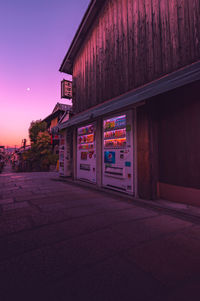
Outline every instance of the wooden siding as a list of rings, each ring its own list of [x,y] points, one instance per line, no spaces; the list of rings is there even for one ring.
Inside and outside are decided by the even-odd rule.
[[[200,129],[200,103],[199,90],[200,82],[196,82],[196,83],[166,94],[159,98],[158,99],[156,104],[157,110],[158,125],[159,175],[159,182],[174,185],[200,189]]]
[[[56,119],[51,120],[51,123],[50,128],[52,128],[56,126],[58,122],[58,117],[54,118]]]
[[[90,107],[128,91],[162,76],[190,63],[197,61],[200,57],[200,0],[107,0],[104,5],[84,40],[83,44],[75,58],[73,66],[73,104],[75,112],[80,112]]]
[[[149,116],[147,108],[147,106],[144,106],[137,108],[137,162],[138,172],[137,170],[138,178],[138,196],[141,198],[147,199],[151,199],[152,195],[151,173],[150,150],[150,145],[149,124]]]
[[[146,199],[156,199],[157,197],[158,168],[158,150],[157,139],[158,135],[157,130],[157,118],[156,111],[154,106],[155,102],[148,102],[147,105],[142,106],[137,108],[137,164],[138,186],[138,197]]]

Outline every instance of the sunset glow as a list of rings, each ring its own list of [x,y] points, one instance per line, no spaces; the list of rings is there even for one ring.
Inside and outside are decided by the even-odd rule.
[[[71,2],[63,0],[47,2],[46,0],[40,1],[28,2],[24,0],[15,1],[15,0],[1,2],[0,17],[1,51],[0,62],[0,145],[11,146],[21,146],[21,140],[28,137],[28,129],[32,120],[42,119],[49,115],[57,102],[70,103],[68,100],[60,99],[60,83],[63,78],[71,80],[71,76],[63,75],[58,71],[63,58],[80,23],[83,15],[90,1],[88,0],[78,0]]]

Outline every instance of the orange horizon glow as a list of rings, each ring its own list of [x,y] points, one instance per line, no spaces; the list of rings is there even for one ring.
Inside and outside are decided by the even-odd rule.
[[[90,1],[91,0],[82,0],[72,1],[61,0],[59,3],[54,0],[46,5],[46,1],[39,1],[39,0],[28,2],[25,0],[20,1],[3,1],[1,5],[0,14],[0,33],[1,37],[0,76],[0,145],[12,147],[21,147],[23,139],[27,139],[27,144],[29,144],[28,130],[32,121],[41,120],[51,114],[57,102],[66,104],[70,104],[71,102],[61,98],[61,79],[71,80],[71,75],[63,74],[58,71],[61,64]]]
[[[22,145],[22,139],[21,141],[17,140],[12,140],[14,141],[6,140],[6,139],[2,141],[0,139],[0,146],[4,146],[6,148],[20,148]],[[26,138],[24,138],[28,140],[27,141],[26,145],[30,145],[29,139]]]
[[[27,133],[25,132],[27,131],[20,131],[20,135],[15,132],[17,131],[11,131],[7,129],[6,133],[0,133],[0,145],[3,146],[10,148],[18,148],[22,146],[22,140],[25,139],[27,140],[27,143],[25,144],[29,145],[30,143],[30,141]]]

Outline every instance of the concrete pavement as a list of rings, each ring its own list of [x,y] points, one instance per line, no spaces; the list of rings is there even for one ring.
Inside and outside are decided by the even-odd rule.
[[[13,173],[8,165],[0,176],[0,300],[64,300],[71,301],[88,300],[92,301],[133,300],[162,300],[166,301],[181,300],[198,300],[200,280],[200,228],[198,221],[171,215],[164,210],[138,206],[132,199],[108,194],[63,182],[57,181],[58,176],[55,172],[45,173]]]

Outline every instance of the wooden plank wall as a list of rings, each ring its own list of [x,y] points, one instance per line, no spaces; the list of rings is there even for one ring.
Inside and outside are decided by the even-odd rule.
[[[79,112],[153,80],[173,71],[181,67],[196,61],[200,58],[200,0],[107,0],[86,37],[83,44],[74,61],[73,69],[74,89],[75,93],[73,103],[75,111]]]
[[[158,140],[157,142],[158,133],[157,110],[156,112],[155,102],[150,101],[144,106],[140,106],[136,108],[137,116],[137,163],[138,190],[138,197],[146,199],[157,199],[157,183],[159,178],[158,167]]]
[[[147,106],[142,106],[137,108],[137,164],[138,168],[137,172],[138,180],[138,195],[140,198],[147,199],[151,199],[152,197],[152,185],[151,176],[152,178],[151,167],[150,141],[149,128],[149,120],[150,120],[148,111]]]
[[[160,182],[168,184],[193,188],[200,189],[200,138],[200,125],[199,112],[200,114],[199,88],[200,82],[198,81],[190,85],[190,87],[186,86],[175,91],[177,92],[169,92],[162,96],[158,97],[155,105],[157,109],[158,127],[158,135],[159,181]]]

